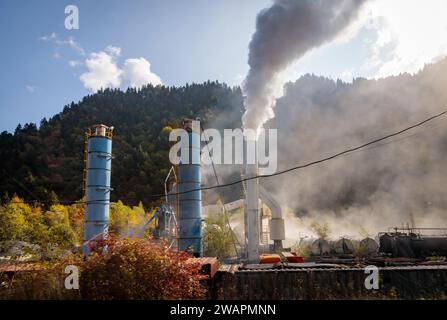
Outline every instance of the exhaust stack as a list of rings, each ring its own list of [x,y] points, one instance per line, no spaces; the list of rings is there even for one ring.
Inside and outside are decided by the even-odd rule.
[[[260,225],[259,212],[259,183],[258,179],[247,180],[246,198],[245,219],[247,224],[246,228],[247,236],[247,257],[249,263],[259,263],[259,235],[260,237],[259,229]],[[257,145],[256,137],[249,137],[247,136],[245,141],[246,143],[246,178],[258,176],[258,168]]]

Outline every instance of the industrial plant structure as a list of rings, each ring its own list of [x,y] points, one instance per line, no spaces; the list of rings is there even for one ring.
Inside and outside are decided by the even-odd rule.
[[[85,135],[86,142],[85,159],[85,199],[86,197],[83,252],[86,256],[93,250],[102,245],[107,238],[109,218],[111,183],[112,140],[113,131],[113,127],[108,127],[104,125],[95,125],[88,129]]]
[[[191,248],[194,256],[198,257],[202,256],[202,208],[201,175],[201,139],[200,122],[189,119],[183,120],[183,128],[188,133],[188,137],[187,141],[182,141],[182,146],[181,153],[186,152],[188,154],[186,163],[180,162],[178,169],[178,177],[179,175],[178,188],[179,220],[179,250],[183,251]]]
[[[156,229],[153,235],[157,238],[170,238],[178,242],[173,246],[182,251],[189,250],[196,257],[202,257],[202,211],[201,172],[201,126],[198,120],[184,119],[182,127],[187,133],[187,140],[182,142],[181,152],[188,154],[179,164],[177,169],[172,168],[169,174],[174,173],[175,181],[170,187],[165,184],[166,194],[165,202],[157,208],[142,229],[146,228],[150,222],[155,221]],[[102,125],[94,125],[87,130],[86,135],[85,168],[85,194],[86,198],[85,225],[83,251],[86,256],[107,240],[111,185],[112,138],[113,128]],[[246,243],[245,254],[239,258],[251,263],[256,263],[259,259],[262,222],[260,204],[266,204],[272,212],[268,225],[270,238],[273,242],[272,249],[277,251],[282,249],[282,242],[285,238],[285,230],[281,207],[267,191],[259,185],[258,179],[247,180],[245,191],[246,199],[241,199],[240,203],[244,205],[245,219]],[[245,177],[258,176],[258,164],[246,164]],[[256,141],[246,141],[246,150],[249,143],[256,146]],[[268,246],[261,251],[268,251],[271,246]]]
[[[165,182],[165,198],[163,203],[153,211],[147,222],[143,226],[140,233],[155,220],[154,239],[169,239],[170,247],[182,251],[188,251],[204,265],[203,269],[213,283],[212,298],[277,299],[318,298],[319,293],[308,285],[317,282],[328,290],[343,290],[335,293],[340,297],[347,297],[355,291],[368,295],[364,290],[364,266],[379,266],[385,279],[393,286],[398,286],[404,295],[412,296],[415,286],[402,284],[399,279],[404,275],[419,277],[432,286],[447,270],[447,264],[441,261],[428,264],[424,258],[435,255],[447,256],[447,230],[443,229],[440,235],[432,236],[421,234],[422,229],[395,230],[378,235],[378,242],[368,237],[358,243],[345,237],[333,242],[318,238],[309,244],[311,256],[304,259],[283,246],[285,235],[284,217],[280,205],[271,194],[259,185],[257,164],[245,163],[245,198],[223,205],[235,208],[244,207],[245,235],[245,245],[235,264],[219,265],[218,258],[202,258],[202,221],[201,128],[199,120],[184,119],[182,127],[188,135],[182,143],[181,152],[187,154],[176,167],[171,168]],[[108,227],[111,185],[112,139],[113,127],[94,125],[86,133],[85,174],[85,192],[86,200],[83,251],[86,256],[92,251],[101,250],[106,244]],[[265,239],[263,220],[268,217],[268,234],[270,239]],[[267,217],[261,213],[265,204],[271,213]],[[442,282],[440,292],[447,292],[447,284]],[[337,283],[335,287],[326,286],[330,282]],[[245,140],[246,147],[254,141]],[[292,283],[303,283],[295,288]],[[175,181],[169,183],[173,176]],[[281,291],[279,287],[288,288]]]
[[[188,137],[182,141],[180,152],[184,154],[177,168],[172,167],[165,182],[165,202],[154,211],[140,232],[154,220],[156,228],[153,232],[154,238],[169,238],[172,246],[181,251],[189,251],[196,257],[202,257],[202,220],[201,129],[200,120],[184,119],[182,126]],[[113,128],[101,124],[90,127],[86,133],[85,172],[85,190],[86,202],[83,252],[87,255],[107,239],[111,186],[112,140]],[[235,201],[230,205],[244,208],[245,234],[245,253],[238,257],[240,261],[244,261],[252,264],[260,262],[260,253],[283,251],[283,241],[285,237],[284,219],[280,205],[268,191],[259,185],[257,161],[253,163],[246,160],[244,177],[246,181],[244,190],[246,198]],[[447,256],[447,238],[445,234],[438,236],[425,236],[420,233],[421,229],[396,230],[379,234],[380,249],[375,239],[365,238],[358,244],[364,255],[374,256],[380,254],[384,256],[415,258],[437,254]],[[354,250],[353,242],[345,237],[331,244],[324,239],[317,239],[309,244],[312,256],[327,256],[335,254],[352,254]],[[267,205],[271,212],[268,223],[268,235],[273,244],[265,246],[266,240],[261,241],[263,226],[261,205]],[[244,140],[246,152],[250,148],[257,159],[256,137],[248,138]],[[175,178],[175,182],[168,184],[171,173]]]

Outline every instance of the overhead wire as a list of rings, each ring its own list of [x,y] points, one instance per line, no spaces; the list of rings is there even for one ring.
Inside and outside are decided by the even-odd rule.
[[[232,235],[234,248],[237,257],[239,257],[239,254],[237,248],[236,242],[240,245],[236,235],[233,230],[230,223],[228,215],[228,211],[226,210],[224,200],[223,202],[222,196],[221,198],[219,194],[219,198],[222,202],[222,204],[224,212],[224,219]],[[211,159],[212,168],[217,185],[220,185],[220,183],[212,156],[211,157],[211,152],[207,143],[206,145],[209,155]],[[200,125],[201,131],[204,135],[205,140],[208,141],[205,131],[203,127],[201,122]]]
[[[238,180],[223,184],[219,183],[215,185],[202,187],[180,192],[170,193],[171,196],[175,196],[192,192],[210,190],[232,186],[237,184],[256,179],[269,178],[285,174],[294,171],[302,169],[321,164],[345,155],[353,153],[360,150],[368,150],[367,147],[378,144],[378,143],[400,135],[413,129],[414,129],[443,116],[447,114],[447,110],[445,110],[417,123],[400,130],[362,144],[317,160],[278,171],[272,174],[258,175],[250,177],[246,177]],[[81,204],[85,204],[87,201],[59,201],[59,203]],[[156,198],[164,197],[164,194],[152,194],[147,197]],[[24,201],[21,203],[36,203],[34,202],[46,203],[45,202],[33,200],[34,201]],[[389,144],[394,142],[389,142],[378,146]],[[124,200],[131,200],[129,199],[121,199]],[[94,203],[93,201],[88,203]]]

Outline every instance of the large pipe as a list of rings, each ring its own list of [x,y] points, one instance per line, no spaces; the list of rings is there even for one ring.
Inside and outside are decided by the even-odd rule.
[[[200,122],[187,119],[183,120],[183,127],[188,133],[188,143],[183,146],[181,152],[188,152],[188,160],[186,164],[180,161],[179,168],[179,181],[178,185],[179,195],[179,250],[183,251],[187,250],[191,250],[194,256],[198,257],[202,256],[202,220],[201,193],[200,189],[201,185],[200,145]]]
[[[112,150],[112,137],[113,127],[108,127],[104,125],[94,125],[86,132],[88,155],[87,153],[86,174],[86,203],[84,221],[84,233],[83,252],[86,256],[92,251],[96,250],[107,238],[109,218],[111,170]]]
[[[247,242],[247,258],[249,263],[259,263],[259,183],[258,179],[252,179],[247,181],[246,198],[246,207],[245,216],[247,236],[246,234]],[[252,137],[246,136],[245,140],[246,144],[247,157],[246,164],[246,178],[258,176],[258,167],[257,146],[256,137]]]
[[[272,217],[269,222],[270,239],[274,241],[274,251],[278,251],[283,249],[283,245],[282,241],[285,240],[285,229],[284,220],[281,207],[277,201],[271,196],[271,194],[260,185],[259,186],[260,198],[270,209],[272,213]]]

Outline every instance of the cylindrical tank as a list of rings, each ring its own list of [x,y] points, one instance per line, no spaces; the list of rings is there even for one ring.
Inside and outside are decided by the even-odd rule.
[[[321,238],[318,239],[312,242],[311,247],[311,249],[312,255],[319,256],[324,255],[328,255],[330,252],[330,247],[329,243],[325,240]]]
[[[379,246],[375,240],[371,238],[367,237],[360,241],[359,248],[359,250],[360,254],[367,255],[373,255],[377,254],[379,247]]]
[[[202,220],[201,193],[200,189],[201,185],[200,145],[200,122],[187,119],[183,120],[183,127],[188,133],[188,139],[187,143],[183,144],[181,152],[188,152],[188,162],[184,163],[180,160],[179,169],[179,179],[178,186],[179,194],[178,198],[179,202],[179,251],[192,250],[193,255],[197,257],[202,256]]]
[[[346,238],[342,238],[337,241],[334,242],[333,247],[335,253],[338,254],[352,254],[354,251],[354,246],[351,240]]]
[[[417,237],[412,238],[412,247],[414,252],[417,257],[440,256],[447,257],[447,237],[437,236],[423,236]]]
[[[96,250],[107,238],[109,218],[111,173],[112,147],[112,135],[113,127],[108,127],[104,125],[96,125],[88,129],[86,134],[87,142],[86,182],[85,189],[86,203],[84,221],[84,234],[83,251],[84,255],[88,255],[91,251]]]
[[[393,233],[389,234],[384,234],[380,236],[380,252],[395,257],[420,258],[431,256],[447,256],[447,237],[439,236],[425,236],[413,234]]]
[[[392,235],[386,234],[381,234],[383,235],[379,235],[379,252],[382,253],[389,255],[394,255],[395,253],[395,239]]]

